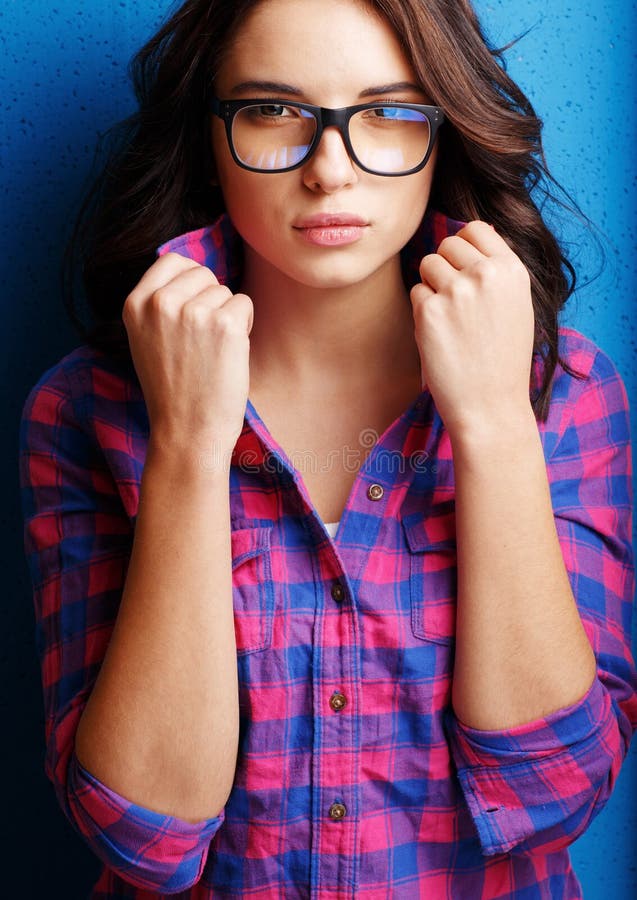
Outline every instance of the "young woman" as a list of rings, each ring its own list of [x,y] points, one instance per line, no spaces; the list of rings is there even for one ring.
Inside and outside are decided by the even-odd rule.
[[[47,771],[65,813],[105,865],[92,897],[445,898],[581,897],[566,849],[608,799],[637,719],[635,673],[629,646],[632,591],[630,455],[626,390],[613,364],[588,338],[558,325],[558,314],[573,287],[572,271],[529,194],[545,178],[539,120],[488,45],[466,0],[269,0],[242,2],[188,0],[137,58],[139,109],[122,150],[106,169],[83,251],[85,284],[97,325],[84,343],[43,375],[24,405],[21,446],[26,548],[33,578],[46,710]]]

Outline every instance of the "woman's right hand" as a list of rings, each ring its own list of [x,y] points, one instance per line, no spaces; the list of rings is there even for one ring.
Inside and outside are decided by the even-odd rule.
[[[146,401],[152,437],[170,445],[230,454],[242,429],[249,388],[249,336],[253,322],[253,303],[245,294],[233,294],[228,287],[221,286],[210,269],[175,253],[166,253],[151,266],[127,298],[122,311],[122,318],[127,331],[132,358]]]

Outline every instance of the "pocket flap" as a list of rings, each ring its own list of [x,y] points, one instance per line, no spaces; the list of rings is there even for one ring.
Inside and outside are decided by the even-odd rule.
[[[455,505],[445,505],[438,514],[433,514],[430,507],[427,512],[415,512],[403,517],[402,521],[408,546],[412,553],[420,553],[430,550],[456,549],[455,525]]]
[[[232,569],[234,569],[244,562],[267,550],[270,546],[270,539],[272,526],[260,526],[256,527],[238,528],[231,532]]]

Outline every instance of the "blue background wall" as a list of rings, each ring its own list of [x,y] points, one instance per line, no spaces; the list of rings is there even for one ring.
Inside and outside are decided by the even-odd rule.
[[[59,261],[68,228],[90,166],[97,135],[132,108],[125,67],[132,53],[153,31],[168,8],[165,0],[56,0],[5,0],[0,9],[0,245],[2,249],[2,320],[0,356],[5,371],[0,387],[6,419],[0,452],[9,487],[0,514],[6,535],[1,547],[7,594],[0,610],[1,721],[9,728],[3,740],[4,808],[0,833],[5,864],[1,889],[5,897],[85,898],[98,865],[59,811],[43,772],[43,733],[39,673],[35,655],[30,587],[22,552],[16,458],[18,418],[27,392],[42,372],[79,343],[64,316],[58,283]],[[607,267],[591,286],[579,290],[563,320],[587,334],[613,357],[626,382],[633,408],[633,434],[637,436],[636,355],[637,324],[634,314],[636,241],[634,223],[637,196],[634,161],[637,136],[635,101],[637,2],[629,0],[553,0],[478,0],[476,5],[489,32],[500,45],[531,27],[532,31],[507,54],[509,70],[528,93],[545,123],[546,152],[553,172],[602,230],[607,253]],[[587,900],[633,900],[637,887],[635,848],[637,833],[637,741],[607,807],[572,850]],[[574,245],[581,275],[595,271],[597,262],[593,247],[582,239],[582,231],[567,229],[563,235]]]

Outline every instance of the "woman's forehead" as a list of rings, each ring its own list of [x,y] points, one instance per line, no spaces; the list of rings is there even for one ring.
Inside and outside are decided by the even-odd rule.
[[[347,86],[361,90],[371,85],[415,80],[413,70],[392,27],[370,6],[357,0],[262,0],[248,14],[236,30],[218,73],[217,83],[225,92],[239,83],[254,80],[266,80],[297,85],[304,91],[318,83],[333,90]]]

